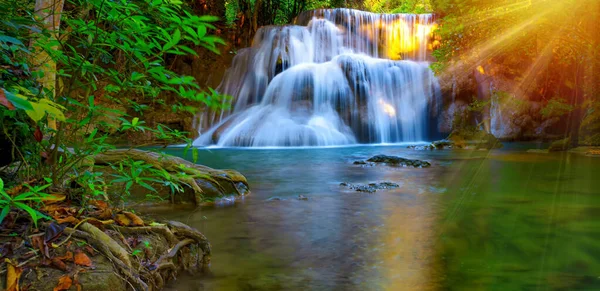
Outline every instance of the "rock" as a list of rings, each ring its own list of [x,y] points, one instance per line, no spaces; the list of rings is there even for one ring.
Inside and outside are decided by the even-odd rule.
[[[282,201],[285,200],[280,197],[276,196],[275,196],[273,197],[271,197],[266,200],[267,201]]]
[[[418,160],[412,160],[394,156],[381,155],[377,155],[369,159],[364,163],[368,162],[373,163],[378,163],[385,164],[393,166],[413,167],[416,168],[423,168],[431,166],[429,162]]]
[[[365,165],[368,164],[364,161],[356,161],[352,164],[357,165]]]
[[[344,182],[339,185],[345,187],[349,189],[354,190],[358,192],[374,193],[378,190],[391,189],[398,188],[401,186],[399,185],[391,182],[371,183],[367,185],[361,184],[353,184],[346,182]]]
[[[431,145],[426,145],[422,146],[410,146],[406,147],[409,149],[418,150],[434,150],[435,148]]]
[[[459,148],[486,149],[490,150],[493,149],[502,148],[503,144],[492,134],[481,130],[472,130],[462,129],[460,130],[456,130],[452,133],[448,139],[452,142],[454,148]]]
[[[594,103],[591,108],[588,108],[587,112],[581,123],[580,127],[579,144],[587,146],[600,146],[600,105]]]
[[[444,140],[434,141],[430,146],[436,149],[452,148],[454,144],[453,142],[447,139],[442,139]]]
[[[571,145],[571,141],[569,137],[567,137],[567,138],[556,141],[551,144],[548,150],[551,152],[565,151],[569,149]]]
[[[303,195],[298,195],[297,199],[299,200],[303,200],[304,201],[309,200],[309,198]]]

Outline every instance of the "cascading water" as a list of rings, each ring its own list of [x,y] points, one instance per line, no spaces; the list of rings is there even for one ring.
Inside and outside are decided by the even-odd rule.
[[[313,11],[301,14],[296,21],[296,25],[263,27],[257,32],[252,47],[240,50],[218,91],[234,97],[233,110],[213,113],[207,117],[213,126],[195,141],[195,145],[243,146],[323,146],[359,143],[387,143],[421,141],[428,137],[429,129],[428,121],[436,114],[440,98],[439,86],[426,61],[429,36],[434,23],[432,15],[392,14],[376,14],[347,9]]]

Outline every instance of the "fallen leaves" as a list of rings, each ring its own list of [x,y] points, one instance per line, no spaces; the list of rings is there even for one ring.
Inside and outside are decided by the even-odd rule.
[[[133,213],[129,212],[123,212],[131,221],[131,226],[144,226],[144,222],[140,217]]]
[[[12,261],[8,259],[4,259],[7,264],[7,272],[6,287],[7,285],[6,291],[19,291],[19,280],[23,271],[18,265],[17,263]]]
[[[92,267],[92,262],[90,258],[84,253],[80,251],[79,251],[75,253],[74,259],[74,263],[78,265],[88,267]]]
[[[133,213],[123,211],[125,212],[120,213],[115,216],[115,220],[119,225],[124,226],[144,226],[144,222],[140,217]]]
[[[69,275],[64,275],[59,278],[59,280],[58,285],[52,290],[55,291],[60,291],[69,290],[71,287],[73,283],[73,281]]]

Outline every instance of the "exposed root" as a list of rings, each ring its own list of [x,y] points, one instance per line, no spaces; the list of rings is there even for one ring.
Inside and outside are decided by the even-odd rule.
[[[223,185],[229,185],[237,195],[244,195],[238,188],[239,183],[244,184],[247,188],[248,184],[244,176],[234,171],[228,170],[217,170],[202,165],[198,165],[178,157],[162,155],[158,153],[151,152],[134,149],[118,149],[99,154],[94,157],[96,165],[108,165],[124,161],[129,159],[143,161],[148,164],[159,170],[163,170],[168,173],[173,180],[189,186],[194,193],[194,202],[197,204],[203,203],[205,192],[196,180],[199,179],[209,182],[224,194],[229,194]]]
[[[85,222],[79,225],[79,230],[72,228],[67,228],[63,231],[68,235],[84,240],[110,260],[120,275],[136,290],[159,290],[163,288],[165,283],[176,275],[179,269],[187,269],[192,266],[200,269],[206,266],[210,259],[210,245],[204,236],[196,230],[184,224],[177,222],[169,222],[165,225],[156,226],[130,227],[111,226],[114,230],[124,234],[137,234],[141,235],[158,234],[165,238],[169,244],[169,250],[166,254],[162,254],[155,262],[149,264],[131,260],[132,255],[115,240],[92,224]]]

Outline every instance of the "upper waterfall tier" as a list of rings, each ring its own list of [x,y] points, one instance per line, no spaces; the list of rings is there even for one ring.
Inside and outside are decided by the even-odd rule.
[[[194,144],[199,145],[217,144],[223,146],[280,146],[339,145],[357,143],[387,143],[425,140],[430,132],[428,120],[435,116],[438,105],[439,85],[425,61],[428,43],[433,24],[431,15],[394,14],[390,15],[369,13],[347,9],[307,11],[298,17],[295,25],[261,27],[255,36],[252,47],[240,50],[235,58],[218,91],[234,97],[232,111],[215,112],[201,116],[201,122],[211,127]]]
[[[308,11],[301,13],[295,20],[296,25],[308,25],[316,19],[324,19],[340,28],[343,38],[343,46],[351,49],[356,53],[363,53],[376,58],[405,59],[420,61],[426,61],[431,33],[435,26],[433,14],[379,14],[350,9],[321,9],[323,10]]]

